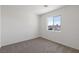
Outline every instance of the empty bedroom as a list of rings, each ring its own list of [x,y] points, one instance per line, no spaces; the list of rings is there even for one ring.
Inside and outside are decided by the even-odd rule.
[[[0,5],[0,53],[79,53],[79,5]]]

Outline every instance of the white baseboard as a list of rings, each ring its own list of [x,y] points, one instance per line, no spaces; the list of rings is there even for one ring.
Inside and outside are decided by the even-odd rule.
[[[24,39],[17,41],[4,44],[3,43],[1,47],[13,44],[18,43],[24,41],[31,40],[38,37],[39,36],[34,36],[36,37],[27,38],[29,39]]]
[[[79,48],[76,48],[70,45],[65,44],[61,42],[53,40],[49,38],[42,36],[41,37],[51,41],[62,45],[69,47],[74,49],[79,50]]]

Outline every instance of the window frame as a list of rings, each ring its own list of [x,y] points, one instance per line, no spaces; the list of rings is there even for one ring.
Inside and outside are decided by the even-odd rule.
[[[56,15],[54,16],[48,16],[47,19],[47,29],[48,31],[57,32],[61,32],[62,25],[61,27],[62,21],[62,16],[60,15]],[[60,26],[61,26],[59,31],[53,30],[55,29],[51,30],[48,30],[48,17],[53,17],[53,26],[54,24],[54,17],[57,17],[55,16],[60,16]]]

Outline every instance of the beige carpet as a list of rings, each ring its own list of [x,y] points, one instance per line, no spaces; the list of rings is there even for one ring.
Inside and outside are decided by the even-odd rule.
[[[6,46],[5,46],[1,48],[0,49],[0,53],[74,53],[72,52],[78,53],[79,51],[65,46],[58,44],[43,38],[35,38],[37,39],[33,39],[31,40],[25,41],[18,43]]]

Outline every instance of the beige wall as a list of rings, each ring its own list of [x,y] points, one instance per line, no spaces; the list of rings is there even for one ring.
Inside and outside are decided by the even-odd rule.
[[[40,35],[43,37],[56,42],[61,43],[61,44],[66,45],[73,48],[79,49],[79,6],[64,6],[66,7],[53,11],[43,15],[41,15],[40,28]],[[62,21],[61,25],[62,29],[61,27],[61,32],[56,32],[48,31],[47,28],[47,17],[50,16],[56,16],[57,15],[61,15],[62,17],[61,23]]]
[[[18,42],[31,39],[38,37],[38,17],[34,14],[30,12],[28,12],[30,11],[26,9],[26,6],[2,6],[2,43],[1,41],[2,45],[2,46],[9,45],[7,44],[12,44]]]

